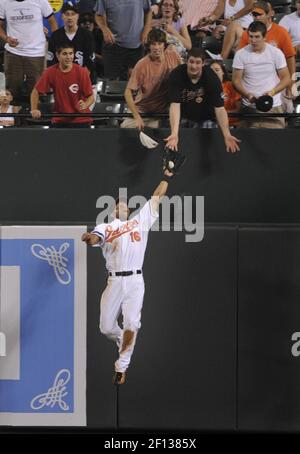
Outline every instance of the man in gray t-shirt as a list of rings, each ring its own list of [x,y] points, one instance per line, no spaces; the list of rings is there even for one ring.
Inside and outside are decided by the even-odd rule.
[[[104,42],[103,52],[104,74],[106,78],[113,79],[128,79],[128,70],[134,67],[136,63],[143,55],[143,44],[147,41],[147,36],[151,28],[151,22],[152,16],[150,0],[98,0],[95,9],[95,21],[103,32]]]

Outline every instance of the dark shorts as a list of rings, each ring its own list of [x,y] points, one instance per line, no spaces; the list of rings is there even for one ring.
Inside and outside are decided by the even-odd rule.
[[[45,57],[32,57],[20,56],[7,51],[5,51],[4,58],[4,68],[6,80],[6,87],[11,90],[15,100],[22,96],[30,96],[31,92],[37,81],[40,77],[44,69]],[[27,82],[23,82],[25,78]]]
[[[136,64],[144,55],[144,50],[143,45],[135,49],[130,49],[121,47],[116,44],[111,45],[104,45],[103,48],[102,53],[104,68],[104,77],[108,79],[115,80],[128,80],[128,69],[133,68]]]

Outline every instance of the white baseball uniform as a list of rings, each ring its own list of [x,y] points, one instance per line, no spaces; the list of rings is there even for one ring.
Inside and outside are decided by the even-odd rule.
[[[107,286],[102,295],[100,305],[100,331],[108,337],[116,342],[119,348],[119,357],[115,364],[115,372],[124,372],[128,367],[134,348],[137,332],[140,327],[141,311],[143,303],[144,289],[143,275],[136,272],[142,269],[149,231],[158,217],[158,213],[154,210],[149,200],[138,213],[138,214],[129,220],[123,221],[117,218],[111,223],[97,225],[92,232],[100,238],[100,242],[96,246],[102,247],[103,255],[106,261],[106,266],[108,273],[113,273],[108,278]],[[123,334],[127,330],[134,332],[133,342],[122,352],[122,340]],[[115,272],[133,271],[134,274],[127,276],[115,276]],[[117,321],[121,311],[123,316],[123,331]]]

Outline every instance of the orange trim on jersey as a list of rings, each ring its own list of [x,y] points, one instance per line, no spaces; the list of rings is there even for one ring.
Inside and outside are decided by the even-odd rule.
[[[114,230],[111,226],[108,226],[105,231],[105,242],[111,243],[117,238],[133,230],[139,223],[137,220],[133,220],[127,222],[121,227]]]

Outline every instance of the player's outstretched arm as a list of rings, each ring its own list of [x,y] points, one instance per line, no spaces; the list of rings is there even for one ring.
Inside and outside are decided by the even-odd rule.
[[[91,245],[92,246],[100,242],[100,238],[96,235],[91,233],[84,233],[81,238],[81,239],[84,243],[85,241],[87,245]]]
[[[164,139],[166,143],[166,147],[170,148],[171,150],[178,151],[179,129],[181,111],[181,107],[180,103],[171,103],[169,113],[169,117],[171,129],[171,134],[165,139]]]
[[[167,170],[165,170],[163,174],[164,178],[162,180],[156,188],[153,194],[153,197],[157,197],[159,198],[163,197],[166,193],[168,188],[169,180],[173,177],[173,173]]]
[[[154,191],[152,197],[152,206],[154,210],[158,210],[158,207],[160,199],[166,194],[168,187],[169,183],[169,179],[173,178],[173,173],[167,170],[164,170],[163,177],[162,181],[159,184]]]
[[[170,179],[174,177],[174,175],[178,174],[180,169],[184,163],[186,159],[181,153],[177,151],[173,151],[165,147],[163,154],[163,176],[162,180],[155,190],[152,196],[152,204],[153,208],[157,210],[161,198],[164,197],[167,191]]]

